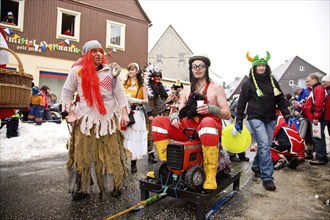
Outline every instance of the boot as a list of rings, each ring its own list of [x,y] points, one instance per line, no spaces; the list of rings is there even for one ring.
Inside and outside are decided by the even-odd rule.
[[[165,140],[156,141],[154,142],[156,147],[157,152],[160,160],[162,161],[166,161],[166,152],[167,146],[169,143],[169,139],[165,139]]]
[[[137,162],[136,160],[132,160],[131,163],[131,173],[136,173],[137,171],[136,161]]]
[[[240,153],[238,154],[240,161],[249,161],[249,160],[248,156],[247,158],[245,152]]]
[[[206,190],[213,190],[217,189],[217,184],[216,177],[218,165],[218,162],[219,150],[218,146],[211,146],[205,147],[207,146],[202,146],[203,156],[204,160],[203,164],[205,172],[206,178],[205,183],[204,181],[203,188]]]
[[[169,139],[165,139],[165,140],[156,141],[154,142],[156,147],[156,148],[160,161],[166,161],[166,152],[167,146],[169,143]],[[150,171],[147,173],[147,177],[150,178],[155,178],[154,171]]]
[[[148,162],[151,163],[157,163],[157,160],[155,158],[154,152],[152,152],[148,154]]]

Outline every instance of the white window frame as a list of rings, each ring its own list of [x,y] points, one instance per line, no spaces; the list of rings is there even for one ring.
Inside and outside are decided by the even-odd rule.
[[[17,25],[13,25],[2,23],[1,24],[2,27],[5,27],[20,31],[21,32],[23,32],[23,28],[24,12],[25,4],[25,0],[10,0],[14,2],[18,2],[19,3],[18,10],[19,15],[18,16]]]
[[[115,48],[119,50],[125,51],[125,38],[126,28],[126,24],[115,22],[110,20],[106,20],[106,48]],[[120,41],[119,45],[115,44],[111,44],[110,40],[111,38],[111,29],[112,27],[116,27],[120,28]]]
[[[79,12],[74,11],[58,7],[57,8],[57,23],[56,38],[59,39],[69,39],[73,41],[79,42],[80,38],[80,21],[81,13]],[[75,16],[74,32],[74,36],[70,36],[62,34],[62,15],[65,14]]]
[[[304,71],[304,66],[300,66],[299,70],[302,71]]]

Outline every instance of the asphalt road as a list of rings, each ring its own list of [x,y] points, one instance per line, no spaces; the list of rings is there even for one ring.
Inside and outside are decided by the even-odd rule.
[[[101,198],[95,195],[88,199],[83,201],[75,202],[71,201],[71,195],[67,190],[67,177],[65,168],[66,156],[59,156],[59,157],[21,163],[0,166],[0,213],[1,219],[97,219],[104,219],[139,203],[141,199],[140,196],[139,179],[144,179],[147,169],[153,169],[153,165],[147,164],[147,158],[138,162],[138,172],[129,178],[127,184],[120,197],[115,198],[110,195],[106,195]],[[167,197],[157,202],[152,204],[137,212],[129,213],[117,219],[169,219],[173,220],[178,219],[195,219],[196,208],[194,204],[170,197]],[[234,170],[242,170],[241,185],[241,189],[251,179],[250,162],[233,163]],[[229,186],[223,193],[219,194],[215,201],[222,198],[230,193],[232,186]],[[213,217],[215,220],[219,214],[223,215],[220,210]]]

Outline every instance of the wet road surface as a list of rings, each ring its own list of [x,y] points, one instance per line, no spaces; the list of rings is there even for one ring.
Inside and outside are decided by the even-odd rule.
[[[71,195],[67,190],[67,179],[65,167],[66,160],[66,156],[59,156],[59,157],[2,166],[0,168],[0,213],[1,219],[103,219],[122,211],[140,202],[140,196],[139,179],[144,179],[147,170],[153,170],[154,164],[148,164],[146,156],[143,160],[138,161],[138,172],[129,178],[126,188],[122,190],[122,195],[116,199],[109,194],[101,197],[93,195],[88,199],[82,201],[76,202],[71,201]],[[150,205],[139,211],[126,214],[117,219],[169,219],[173,220],[178,219],[195,219],[196,206],[194,204],[170,197],[167,197],[159,201]],[[250,162],[237,162],[232,164],[233,169],[242,171],[240,185],[240,189],[251,179]],[[222,198],[227,195],[233,190],[231,184],[215,201]],[[213,215],[212,219],[217,219],[216,217],[221,210]],[[249,153],[250,159],[253,153]]]

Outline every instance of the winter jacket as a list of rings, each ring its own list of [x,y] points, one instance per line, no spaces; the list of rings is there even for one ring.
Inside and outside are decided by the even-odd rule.
[[[260,97],[257,96],[256,89],[251,74],[249,79],[243,83],[238,102],[236,122],[242,122],[245,116],[244,112],[248,103],[246,115],[247,113],[249,119],[258,119],[264,121],[270,121],[276,119],[276,110],[278,107],[284,116],[290,115],[286,101],[283,94],[277,81],[273,77],[273,81],[276,87],[282,94],[275,96],[274,93],[269,74],[254,74],[258,85],[264,96]]]
[[[42,96],[44,98],[45,102],[44,101],[45,105],[44,103],[45,108],[43,109],[48,110],[49,108],[49,103],[50,99],[45,92],[46,91],[41,90]]]
[[[39,106],[45,106],[45,99],[41,96],[43,95],[33,95],[31,98],[31,105],[37,106],[41,105]]]
[[[330,86],[329,86],[327,87],[326,88],[326,93],[327,91],[326,100],[324,112],[324,120],[326,120],[330,121]],[[328,129],[330,129],[329,126]]]
[[[325,102],[325,90],[323,86],[322,86],[320,82],[318,82],[312,86],[312,90],[309,95],[306,101],[305,105],[301,106],[303,110],[304,115],[307,119],[307,120],[311,122],[314,120],[312,119],[317,119],[321,120],[322,115]]]

